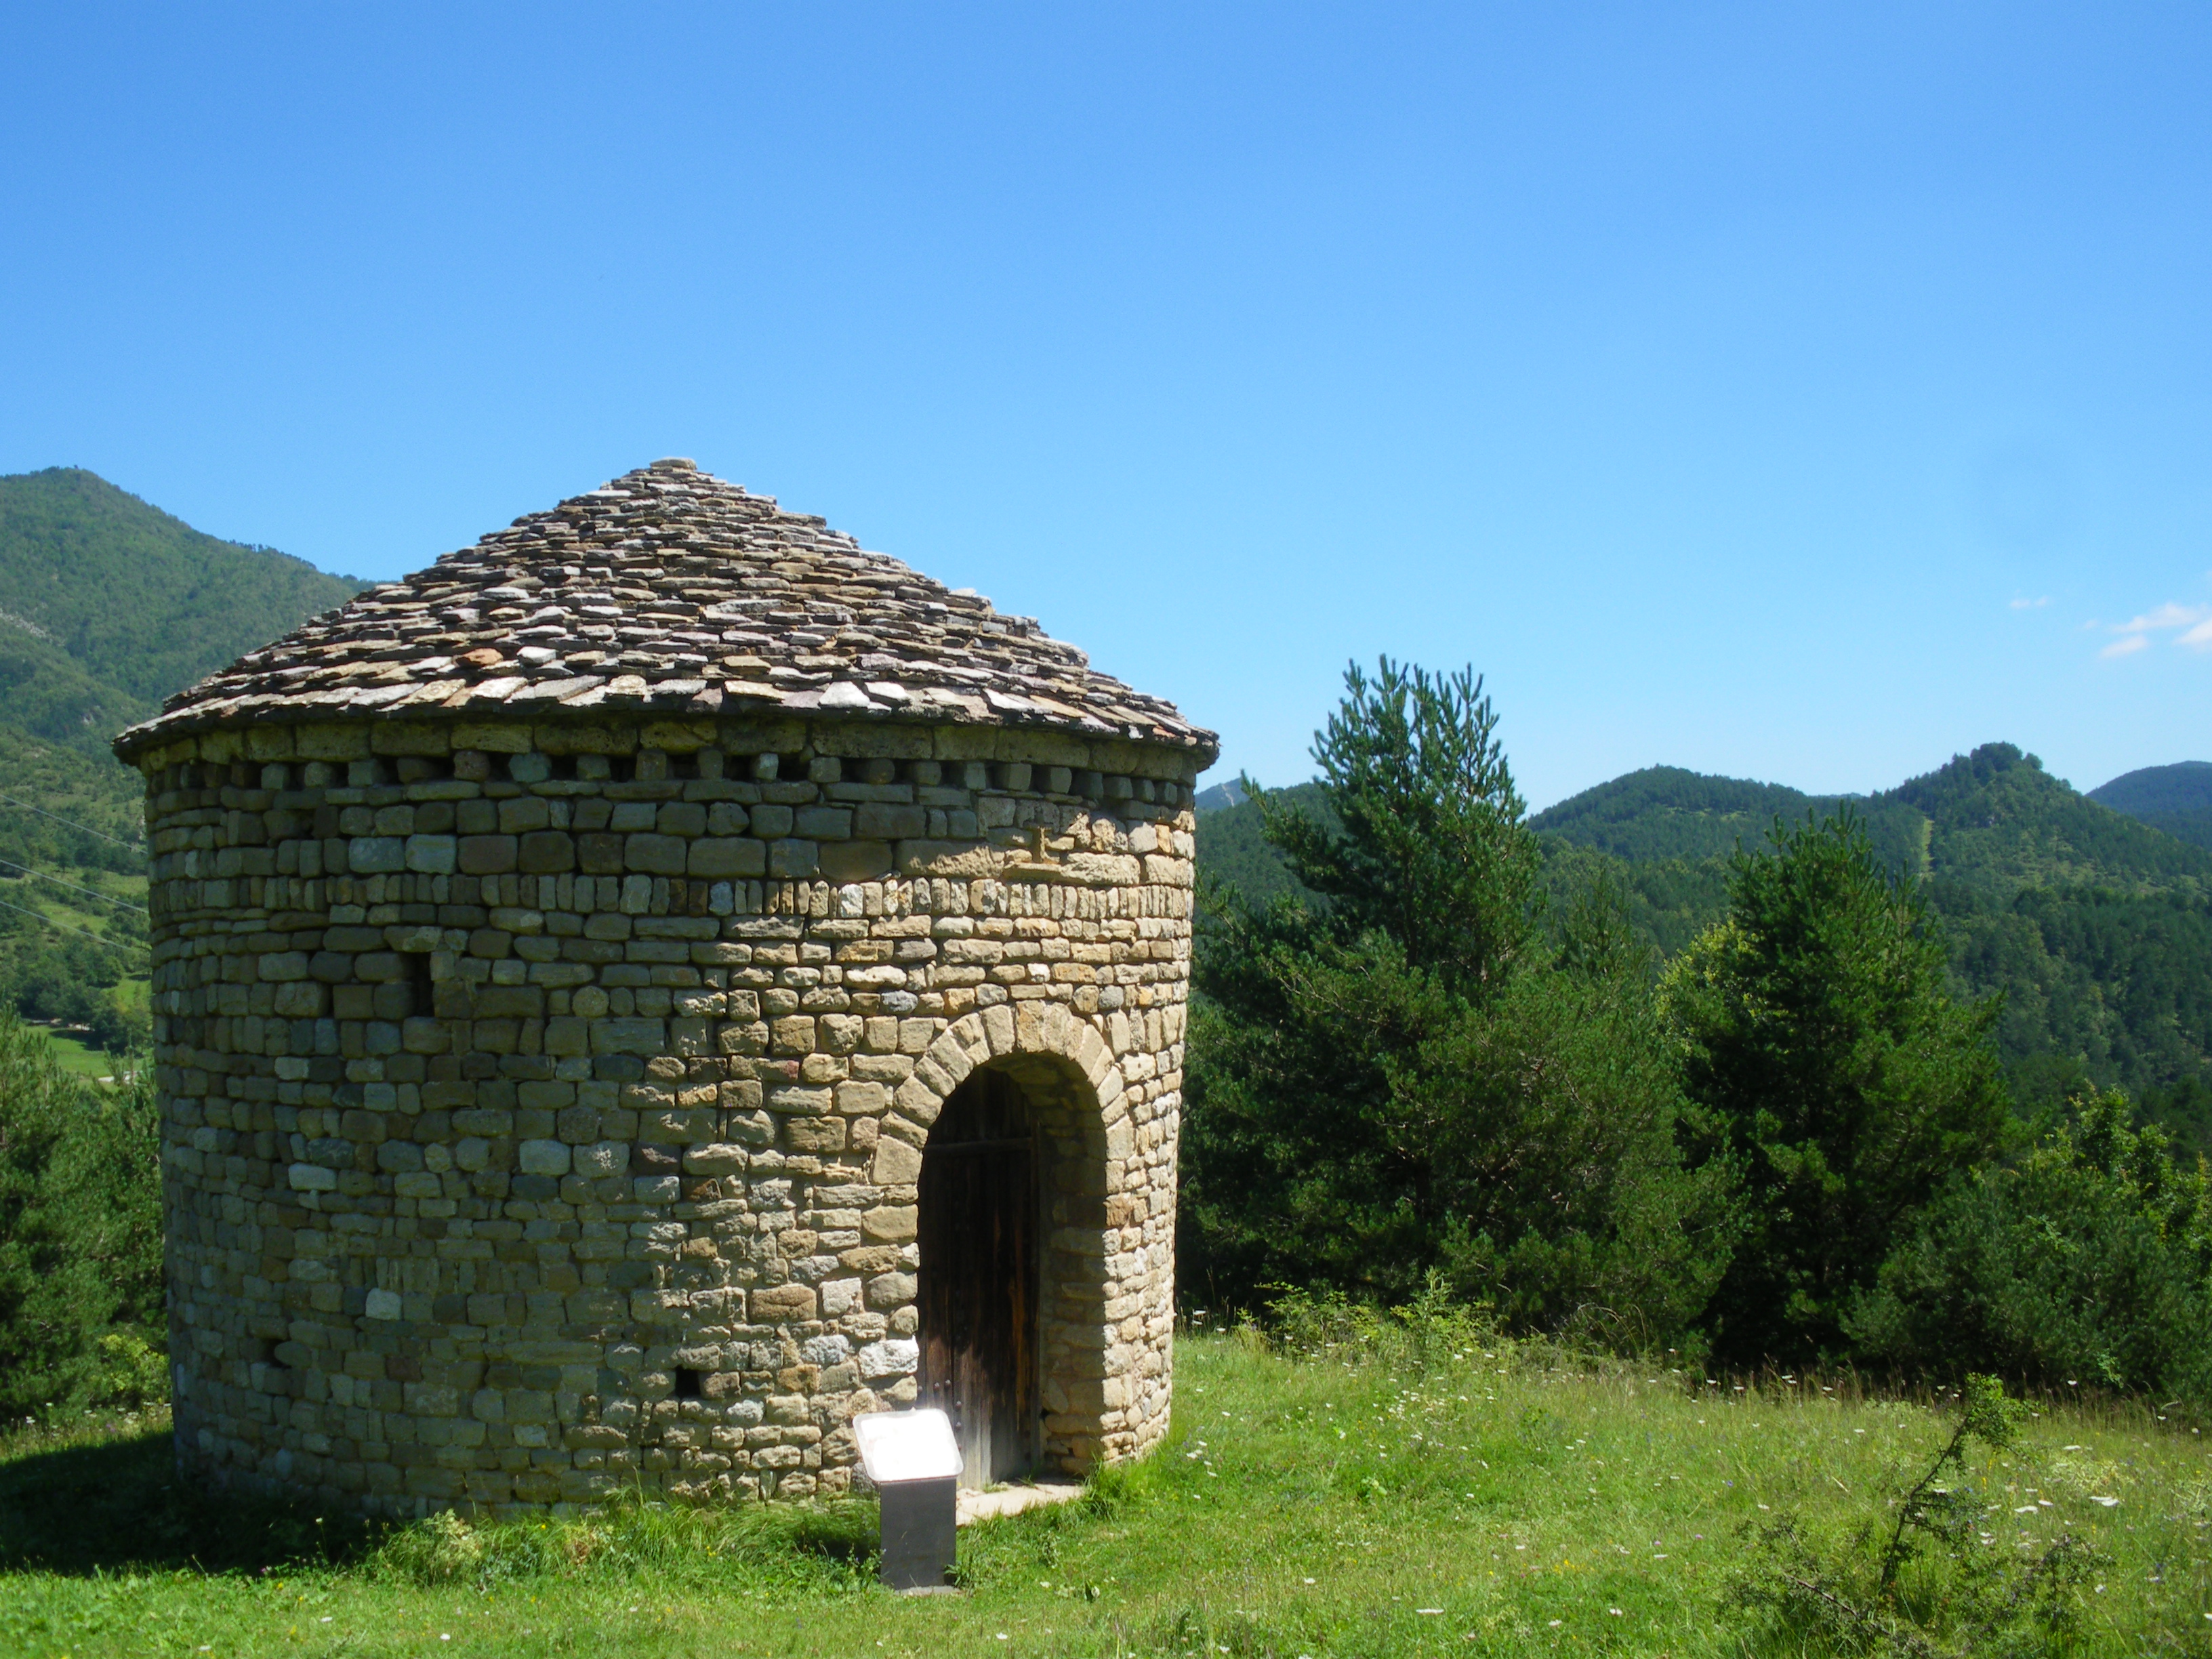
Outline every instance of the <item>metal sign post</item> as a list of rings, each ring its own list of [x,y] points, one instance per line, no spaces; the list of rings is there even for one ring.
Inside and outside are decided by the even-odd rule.
[[[864,1469],[881,1499],[881,1583],[896,1590],[909,1591],[942,1587],[955,1564],[957,1544],[957,1491],[963,1461],[948,1419],[940,1409],[863,1414],[851,1419]]]

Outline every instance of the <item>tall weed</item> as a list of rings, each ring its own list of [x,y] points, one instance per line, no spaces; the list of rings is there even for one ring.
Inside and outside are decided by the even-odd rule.
[[[2063,1651],[2081,1634],[2090,1579],[2111,1560],[2080,1536],[2063,1535],[2027,1555],[2003,1547],[1984,1523],[2008,1509],[2005,1493],[1976,1480],[1966,1454],[1974,1441],[1996,1451],[2015,1449],[2027,1410],[1989,1376],[1968,1377],[1958,1423],[1917,1480],[1887,1496],[1888,1514],[1877,1510],[1843,1529],[1815,1528],[1795,1512],[1742,1530],[1754,1547],[1753,1563],[1730,1585],[1723,1604],[1750,1614],[1762,1647],[1778,1653],[1891,1654],[1911,1659]]]

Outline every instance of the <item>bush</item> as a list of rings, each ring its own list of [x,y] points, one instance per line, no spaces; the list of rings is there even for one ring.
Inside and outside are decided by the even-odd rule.
[[[139,1401],[167,1395],[155,1353],[162,1322],[159,1129],[148,1067],[137,1066],[136,1082],[114,1091],[68,1073],[51,1057],[43,1036],[0,1012],[0,1415],[19,1417],[120,1400]]]
[[[2023,1382],[2058,1388],[2078,1382],[2212,1402],[2212,1186],[2203,1170],[2181,1170],[2160,1128],[2132,1129],[2124,1095],[2093,1090],[2070,1103],[2070,1114],[2017,1166],[1975,1171],[1956,1179],[1912,1224],[1847,1320],[1864,1357],[1904,1371],[1955,1376],[1971,1368],[1992,1369]]]

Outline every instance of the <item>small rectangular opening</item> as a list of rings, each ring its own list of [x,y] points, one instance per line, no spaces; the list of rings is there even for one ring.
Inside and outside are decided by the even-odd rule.
[[[434,988],[431,972],[431,957],[428,952],[404,952],[401,959],[406,971],[406,982],[409,988],[410,1017],[429,1018],[434,1014]]]
[[[703,1379],[702,1371],[693,1368],[678,1366],[674,1370],[673,1396],[678,1399],[699,1399],[703,1397]]]

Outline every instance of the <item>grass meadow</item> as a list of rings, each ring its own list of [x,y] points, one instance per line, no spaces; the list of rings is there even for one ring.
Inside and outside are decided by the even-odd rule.
[[[118,1069],[118,1058],[87,1042],[75,1032],[49,1028],[45,1033],[47,1046],[61,1066],[73,1073],[102,1081],[112,1081]]]
[[[1842,1633],[1730,1600],[1730,1586],[1786,1563],[1771,1534],[1785,1522],[1829,1561],[1861,1571],[1951,1430],[1942,1401],[1873,1398],[1845,1382],[1773,1377],[1741,1385],[1503,1344],[1463,1328],[1418,1340],[1339,1332],[1287,1352],[1247,1333],[1188,1335],[1180,1341],[1172,1441],[1146,1464],[1103,1477],[1075,1504],[967,1528],[960,1539],[960,1595],[902,1599],[872,1584],[872,1504],[686,1510],[635,1505],[577,1521],[473,1526],[449,1516],[395,1528],[355,1528],[310,1512],[208,1503],[173,1482],[160,1417],[21,1429],[0,1445],[0,1651],[40,1655],[956,1656],[1642,1654],[1679,1656],[1974,1650],[1944,1610],[1944,1574],[2002,1574],[2045,1558],[2061,1540],[2079,1572],[2039,1590],[2049,1605],[2002,1651],[2212,1655],[2212,1473],[2198,1426],[2148,1405],[2046,1403],[2008,1449],[1973,1446],[1954,1486],[1974,1514],[1952,1565],[1936,1550],[1902,1583],[1927,1613],[1925,1633]]]

